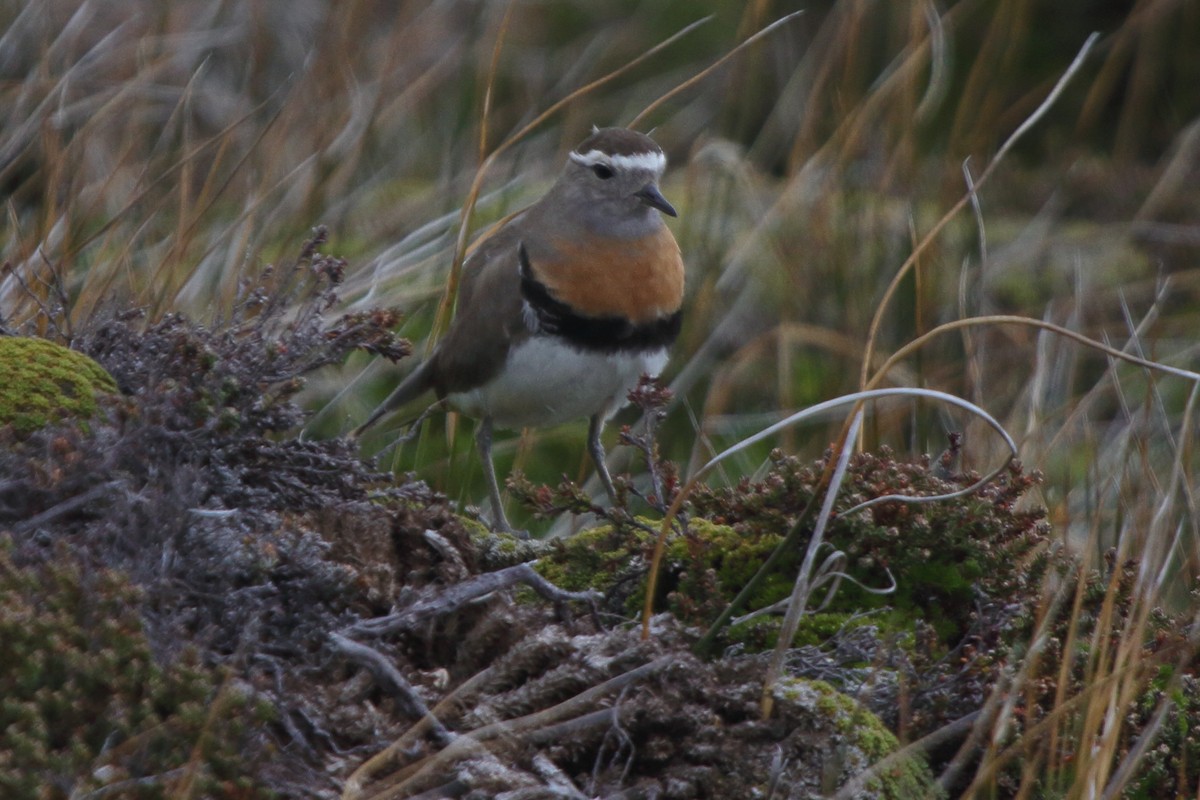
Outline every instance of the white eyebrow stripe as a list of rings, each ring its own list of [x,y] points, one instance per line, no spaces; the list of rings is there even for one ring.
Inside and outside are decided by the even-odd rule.
[[[655,172],[662,172],[666,166],[666,156],[660,152],[646,152],[629,155],[621,154],[611,155],[599,150],[591,150],[582,154],[574,151],[570,153],[571,160],[586,167],[590,167],[600,163],[608,164],[615,169],[624,171],[637,170],[643,170]]]

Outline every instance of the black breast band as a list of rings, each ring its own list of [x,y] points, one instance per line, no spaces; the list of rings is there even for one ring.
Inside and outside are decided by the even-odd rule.
[[[670,345],[678,336],[681,326],[681,310],[642,324],[635,324],[624,318],[616,316],[591,317],[577,313],[570,306],[554,297],[546,286],[534,276],[524,243],[518,246],[522,297],[536,316],[538,332],[559,336],[580,349],[608,353],[656,350]]]

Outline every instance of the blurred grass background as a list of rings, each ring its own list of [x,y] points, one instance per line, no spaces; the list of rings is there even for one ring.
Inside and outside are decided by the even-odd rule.
[[[1200,321],[1200,1],[1060,2],[1037,0],[746,2],[331,2],[324,0],[0,2],[0,315],[0,328],[67,339],[90,319],[133,304],[157,317],[175,310],[218,325],[249,276],[298,251],[314,225],[329,226],[329,251],[350,259],[344,306],[399,305],[407,314],[404,331],[421,349],[449,270],[463,203],[483,157],[545,109],[708,14],[712,18],[624,75],[570,102],[503,153],[487,176],[470,224],[475,231],[539,196],[592,125],[624,124],[773,21],[803,11],[655,109],[645,123],[672,160],[663,190],[682,212],[673,226],[690,270],[686,323],[667,376],[679,397],[661,432],[663,454],[686,466],[798,408],[858,389],[873,317],[881,320],[871,371],[905,343],[947,321],[1001,312],[1045,320],[1164,364],[1196,370]],[[1188,594],[1200,564],[1193,382],[1115,361],[1090,347],[1026,326],[992,324],[936,338],[891,372],[889,382],[955,392],[995,414],[1019,442],[1023,462],[1047,475],[1037,500],[1049,507],[1059,541],[1095,564],[1106,550],[1140,558],[1138,608],[1195,608]],[[870,409],[866,447],[889,444],[902,453],[940,452],[950,431],[966,431],[965,466],[984,471],[999,452],[987,431],[956,411],[899,401]],[[342,434],[363,420],[404,369],[364,357],[311,381],[309,437]],[[467,426],[439,417],[388,462],[467,502],[484,496]],[[980,176],[1001,145],[1042,103],[1093,30],[1101,37],[1064,91],[967,207],[923,250],[889,305],[883,291],[919,242]],[[582,424],[499,441],[500,474],[515,463],[536,480],[587,476]],[[815,459],[838,433],[840,417],[739,455],[716,479],[734,481],[757,470],[771,445]],[[1122,754],[1102,723],[1107,698],[1096,695],[1094,727],[1071,734],[1100,745],[1063,771],[1101,781]],[[1137,659],[1145,629],[1135,624],[1115,650]],[[365,442],[373,452],[397,435],[401,413]],[[1096,677],[1141,681],[1119,661],[1097,667]],[[1111,697],[1137,696],[1132,683]]]
[[[244,277],[296,251],[313,225],[329,226],[329,250],[350,260],[346,307],[395,304],[408,312],[405,331],[421,349],[448,271],[463,202],[483,156],[553,103],[707,15],[708,21],[624,75],[572,101],[505,152],[488,174],[470,225],[474,231],[538,197],[591,125],[623,124],[770,23],[797,9],[802,12],[654,110],[644,124],[671,156],[664,191],[682,212],[674,228],[690,269],[687,320],[668,375],[680,398],[662,433],[664,454],[686,466],[794,409],[857,389],[870,325],[889,281],[925,233],[967,190],[964,168],[977,178],[1000,145],[1045,98],[1092,30],[1102,36],[1077,76],[979,194],[977,213],[961,212],[924,252],[883,315],[874,363],[941,322],[981,313],[1019,314],[1055,322],[1180,367],[1196,367],[1200,76],[1199,2],[817,2],[328,2],[321,0],[76,2],[44,0],[0,5],[0,189],[4,195],[0,300],[5,328],[65,335],[97,312],[125,303],[217,321],[234,300]],[[1063,526],[1099,548],[1144,537],[1155,502],[1179,491],[1171,470],[1196,471],[1184,408],[1191,388],[1027,327],[992,326],[935,340],[892,373],[891,382],[947,390],[976,401],[1008,425],[1027,463],[1047,472],[1043,499]],[[945,410],[897,402],[872,411],[867,446],[889,443],[905,453],[939,452],[950,430],[967,430],[966,466],[985,469],[996,452],[986,433]],[[312,382],[310,436],[342,434],[362,420],[404,369],[364,358]],[[467,501],[484,496],[466,427],[438,419],[390,462]],[[514,462],[536,480],[586,476],[582,425],[504,439],[497,448],[502,473]],[[788,433],[774,444],[817,457],[836,434],[840,418]],[[727,480],[755,472],[768,444],[725,470]],[[1194,505],[1188,492],[1174,519],[1195,533]],[[374,451],[395,436],[400,415],[366,443]],[[1174,557],[1195,559],[1196,536]],[[68,291],[65,299],[50,290],[56,274]]]

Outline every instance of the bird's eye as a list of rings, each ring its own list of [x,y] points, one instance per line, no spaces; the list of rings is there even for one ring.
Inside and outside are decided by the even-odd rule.
[[[592,170],[596,176],[602,180],[607,180],[613,177],[614,173],[613,169],[608,165],[601,163],[597,163],[592,166]]]

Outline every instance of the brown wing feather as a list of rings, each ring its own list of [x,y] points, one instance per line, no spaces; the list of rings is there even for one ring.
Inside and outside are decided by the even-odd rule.
[[[484,384],[500,371],[511,347],[530,335],[522,320],[517,247],[521,237],[521,217],[516,217],[479,243],[465,263],[455,316],[448,331],[431,358],[434,362],[432,369],[433,385],[438,396],[443,397],[448,393],[466,391]]]

